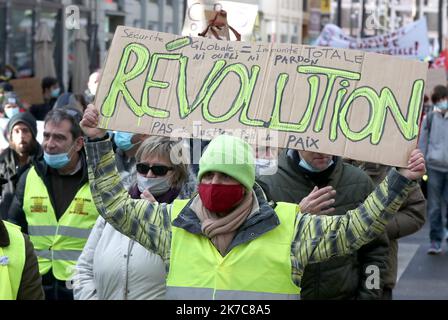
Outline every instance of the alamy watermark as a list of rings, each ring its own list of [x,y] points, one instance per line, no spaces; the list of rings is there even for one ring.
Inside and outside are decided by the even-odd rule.
[[[203,129],[200,121],[195,121],[192,125],[192,130],[191,132],[183,128],[176,128],[171,133],[171,140],[176,141],[183,138],[182,143],[178,143],[170,152],[170,159],[173,164],[177,164],[181,163],[188,164],[199,164],[199,161],[206,147],[204,142],[212,139],[220,135],[230,135],[241,139],[253,146],[252,150],[247,150],[243,153],[238,142],[233,143],[228,141],[214,157],[214,161],[220,164],[239,165],[248,164],[251,160],[258,170],[256,174],[263,175],[271,175],[277,172],[277,161],[279,142],[279,132],[267,129],[236,128],[232,129],[214,128]],[[250,152],[253,156],[248,156]]]
[[[381,10],[377,9],[378,10],[372,10],[366,9],[366,13],[365,28],[367,30],[374,30],[381,31],[384,33],[390,32],[392,30],[396,29],[396,26],[389,25],[392,23],[392,22],[390,18],[386,13]],[[396,22],[397,22],[401,19],[400,17],[396,17]]]
[[[378,266],[376,265],[368,265],[365,271],[366,275],[368,275],[365,281],[365,285],[366,289],[370,290],[374,289],[379,290],[380,288],[380,270]]]

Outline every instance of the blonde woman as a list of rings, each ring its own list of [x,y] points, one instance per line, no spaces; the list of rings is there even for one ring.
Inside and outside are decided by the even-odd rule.
[[[164,264],[160,256],[147,250],[143,246],[117,231],[109,224],[105,222],[103,218],[99,218],[77,263],[75,276],[73,282],[75,299],[80,300],[93,299],[116,300],[141,300],[164,299],[166,289],[165,280],[166,276]],[[189,191],[185,188],[188,177],[188,167],[184,164],[173,164],[170,159],[170,152],[178,143],[166,138],[153,136],[146,139],[139,148],[136,154],[137,181],[129,190],[130,196],[135,199],[143,198],[155,202],[163,202],[170,203],[180,195],[181,191],[184,196],[189,197]]]

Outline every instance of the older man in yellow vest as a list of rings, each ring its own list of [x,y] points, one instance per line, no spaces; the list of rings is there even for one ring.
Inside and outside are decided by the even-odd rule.
[[[87,175],[86,161],[83,151],[83,136],[79,124],[81,116],[77,110],[68,108],[64,109],[58,108],[50,112],[46,117],[43,136],[44,160],[36,161],[30,169],[21,176],[17,188],[17,192],[10,209],[9,216],[10,221],[21,226],[24,231],[28,233],[35,248],[39,263],[39,270],[43,277],[42,281],[47,299],[73,299],[70,280],[73,274],[75,264],[97,219],[98,214],[91,195]]]

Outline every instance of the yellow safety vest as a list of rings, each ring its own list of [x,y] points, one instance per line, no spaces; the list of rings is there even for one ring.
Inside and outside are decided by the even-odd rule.
[[[172,236],[170,260],[170,268],[167,280],[167,299],[202,299],[206,300],[219,299],[253,300],[264,299],[299,299],[300,288],[293,283],[291,275],[291,261],[290,257],[291,245],[294,235],[294,228],[298,205],[286,203],[278,203],[275,209],[280,221],[280,225],[260,236],[253,235],[255,239],[235,247],[223,258],[219,252],[208,238],[201,235],[192,234],[181,228],[172,226]],[[189,200],[174,200],[172,210],[172,221],[176,218]]]
[[[98,216],[98,212],[95,205],[90,190],[88,182],[78,191],[73,200],[58,222],[46,187],[33,166],[28,173],[25,189],[23,208],[26,215],[28,226],[28,232],[35,249],[38,260],[40,274],[46,274],[51,268],[55,278],[62,280],[66,280],[70,279],[73,273],[75,265],[81,253]]]
[[[0,300],[16,300],[20,285],[26,257],[25,256],[26,249],[25,248],[25,241],[19,226],[3,221],[7,231],[10,241],[9,247],[0,248]]]

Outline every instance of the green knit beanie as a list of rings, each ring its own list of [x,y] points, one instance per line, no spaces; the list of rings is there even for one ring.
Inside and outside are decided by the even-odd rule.
[[[211,140],[204,153],[200,159],[199,164],[198,181],[200,182],[203,175],[208,172],[215,171],[223,173],[233,178],[241,183],[246,189],[251,190],[253,187],[255,180],[255,169],[253,151],[252,147],[242,139],[228,135],[220,135]]]

